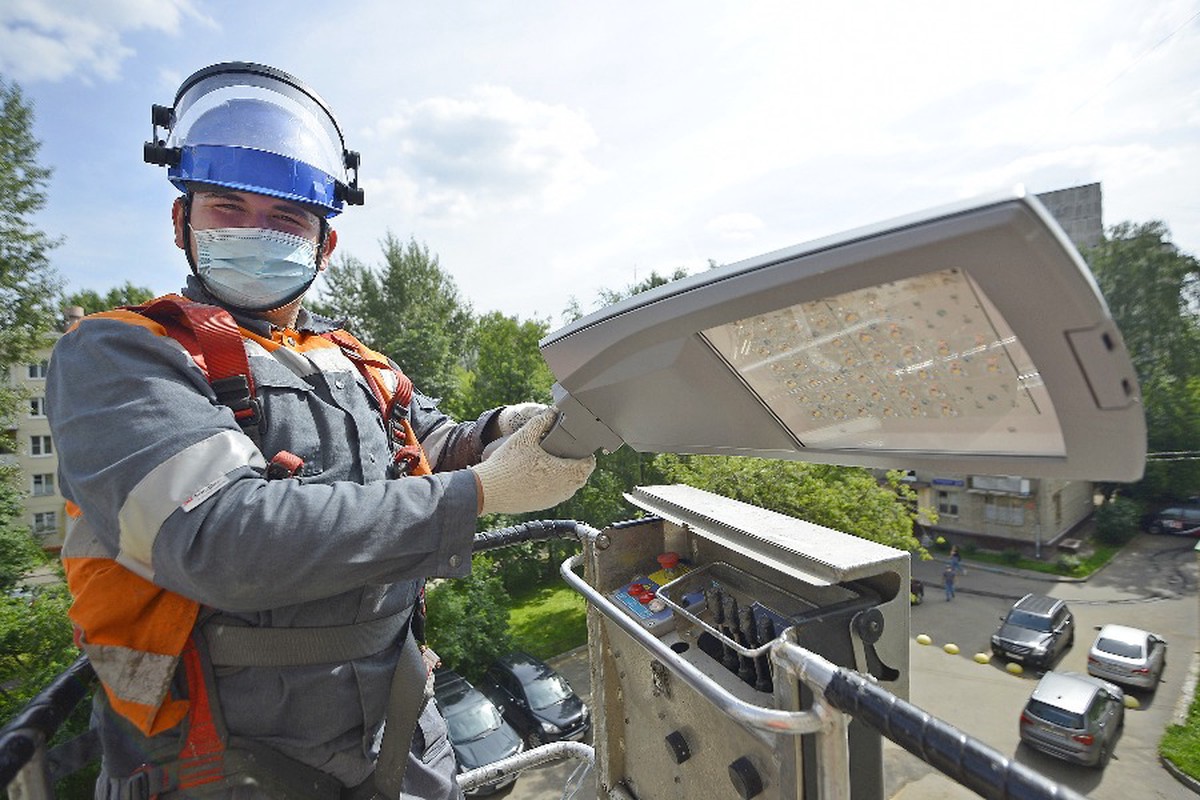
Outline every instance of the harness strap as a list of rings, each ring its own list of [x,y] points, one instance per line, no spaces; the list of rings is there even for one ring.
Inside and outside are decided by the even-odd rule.
[[[394,645],[401,636],[414,608],[412,604],[396,614],[368,621],[338,626],[295,628],[261,628],[222,623],[215,617],[201,624],[210,662],[213,666],[230,667],[276,667],[303,666],[354,660],[366,658]]]
[[[402,798],[402,787],[417,723],[428,697],[425,690],[427,672],[423,656],[410,628],[404,641],[390,687],[385,727],[375,768],[372,774],[357,786],[348,788],[342,792],[342,800],[366,800],[370,798]]]
[[[260,424],[262,417],[261,406],[255,395],[255,388],[245,349],[242,333],[232,315],[220,307],[193,302],[181,297],[168,295],[145,305],[125,307],[164,325],[169,335],[184,347],[209,381],[220,403],[230,408],[243,430],[257,446],[261,446]]]

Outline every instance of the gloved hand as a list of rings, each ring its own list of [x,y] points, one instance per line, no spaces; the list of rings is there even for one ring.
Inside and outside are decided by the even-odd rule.
[[[497,416],[497,429],[500,437],[509,436],[517,431],[529,421],[548,408],[545,404],[530,402],[525,402],[506,406],[501,409]]]
[[[496,438],[488,443],[484,449],[481,458],[487,460],[507,439],[527,422],[549,407],[539,403],[527,402],[502,407],[495,417]]]
[[[556,412],[546,409],[530,420],[512,435],[486,460],[472,467],[482,489],[482,508],[479,514],[498,513],[522,513],[549,508],[570,498],[587,480],[595,466],[595,456],[578,459],[566,459],[551,455],[541,448],[540,441],[555,421]]]

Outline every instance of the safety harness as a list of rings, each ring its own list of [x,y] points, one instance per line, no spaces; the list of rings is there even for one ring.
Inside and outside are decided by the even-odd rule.
[[[421,588],[403,610],[390,616],[348,625],[316,628],[252,628],[223,619],[214,611],[200,608],[196,624],[179,654],[188,687],[187,711],[178,755],[143,767],[131,778],[113,778],[107,796],[143,800],[176,791],[215,789],[252,782],[273,796],[301,799],[399,797],[415,727],[425,702],[428,668],[418,636],[423,632],[424,592]],[[331,776],[253,741],[229,736],[214,695],[213,667],[282,667],[346,662],[367,657],[401,643],[388,701],[387,722],[374,772],[360,786],[347,788]],[[262,450],[262,408],[257,398],[241,329],[227,310],[169,294],[147,304],[123,308],[154,321],[183,346],[207,378],[220,403],[230,408],[244,433]],[[380,405],[392,452],[391,477],[428,474],[432,471],[407,417],[413,383],[383,357],[369,350],[343,330],[320,334],[338,346],[359,371]],[[279,451],[268,462],[267,479],[295,477],[304,462],[289,451]],[[385,370],[394,380],[384,381]]]

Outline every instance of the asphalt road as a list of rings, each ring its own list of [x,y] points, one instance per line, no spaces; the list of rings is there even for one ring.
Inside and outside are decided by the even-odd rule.
[[[910,698],[915,704],[1010,757],[1096,800],[1145,800],[1193,796],[1158,763],[1156,748],[1162,732],[1181,709],[1185,680],[1195,681],[1200,623],[1195,540],[1142,536],[1101,572],[1082,582],[1057,581],[1049,577],[996,571],[967,563],[967,573],[958,580],[958,598],[947,603],[939,586],[940,562],[914,563],[912,572],[928,584],[924,604],[913,608],[912,622]],[[1013,676],[996,659],[983,666],[972,659],[976,652],[989,652],[989,638],[1012,601],[1031,591],[1066,599],[1077,619],[1076,641],[1055,669],[1086,672],[1086,654],[1097,625],[1113,622],[1155,630],[1169,641],[1168,663],[1160,686],[1155,692],[1133,691],[1142,707],[1127,711],[1125,728],[1107,768],[1102,771],[1067,764],[1018,745],[1017,718],[1039,675]],[[885,776],[891,800],[955,800],[977,796],[891,743],[885,742]],[[529,770],[502,796],[515,800],[549,800],[561,797],[577,765],[571,762]],[[585,699],[591,694],[586,649],[579,649],[553,662]],[[573,800],[595,800],[595,782],[593,774],[586,776],[572,796]],[[914,641],[917,634],[928,633],[934,644],[924,647]],[[947,643],[957,644],[961,653],[949,656],[941,647]]]
[[[933,640],[933,646],[910,645],[912,702],[1020,762],[1096,800],[1117,800],[1188,797],[1191,793],[1163,768],[1156,755],[1163,729],[1174,720],[1189,673],[1194,684],[1198,631],[1196,540],[1141,536],[1106,568],[1085,582],[1055,582],[1024,575],[1003,574],[968,565],[968,572],[958,580],[958,598],[948,603],[937,586],[940,563],[914,563],[914,574],[927,582],[926,601],[912,610],[912,634],[927,633]],[[1029,672],[1019,677],[1009,674],[997,658],[983,666],[972,660],[976,652],[989,652],[990,635],[1012,601],[1030,591],[1066,599],[1076,618],[1076,642],[1054,668],[1059,671],[1086,672],[1087,651],[1099,624],[1120,623],[1153,630],[1168,639],[1168,664],[1156,691],[1130,690],[1142,705],[1126,713],[1126,726],[1104,771],[1068,764],[1019,745],[1017,718],[1040,674]],[[885,769],[894,800],[935,800],[977,797],[889,743]],[[940,648],[948,642],[960,646],[958,656],[948,655]]]

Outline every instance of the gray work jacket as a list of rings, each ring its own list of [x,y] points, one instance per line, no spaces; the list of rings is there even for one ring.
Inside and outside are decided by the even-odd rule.
[[[426,397],[414,392],[409,417],[436,474],[388,481],[389,446],[376,400],[355,367],[339,351],[301,352],[287,343],[271,352],[247,339],[247,351],[263,417],[260,456],[189,355],[173,339],[119,319],[87,318],[57,342],[47,376],[47,404],[63,495],[81,508],[92,534],[114,559],[163,588],[196,600],[238,625],[293,627],[338,626],[402,612],[424,578],[468,575],[477,508],[476,483],[466,467],[480,460],[482,431],[493,410],[472,423],[453,423]],[[398,648],[384,648],[379,654],[347,663],[303,667],[226,669],[217,673],[217,694],[230,734],[256,740],[353,785],[369,774]],[[101,702],[98,709],[107,775],[119,777],[138,767],[152,746]],[[420,725],[428,757],[437,756],[449,796],[454,767],[441,722],[430,703]],[[297,478],[267,481],[261,465],[282,449],[305,460]],[[333,322],[301,310],[296,329],[301,335],[333,329]],[[271,326],[260,320],[237,318],[244,328],[270,339]],[[432,779],[410,763],[405,784]],[[194,299],[208,301],[194,284],[185,292]]]

